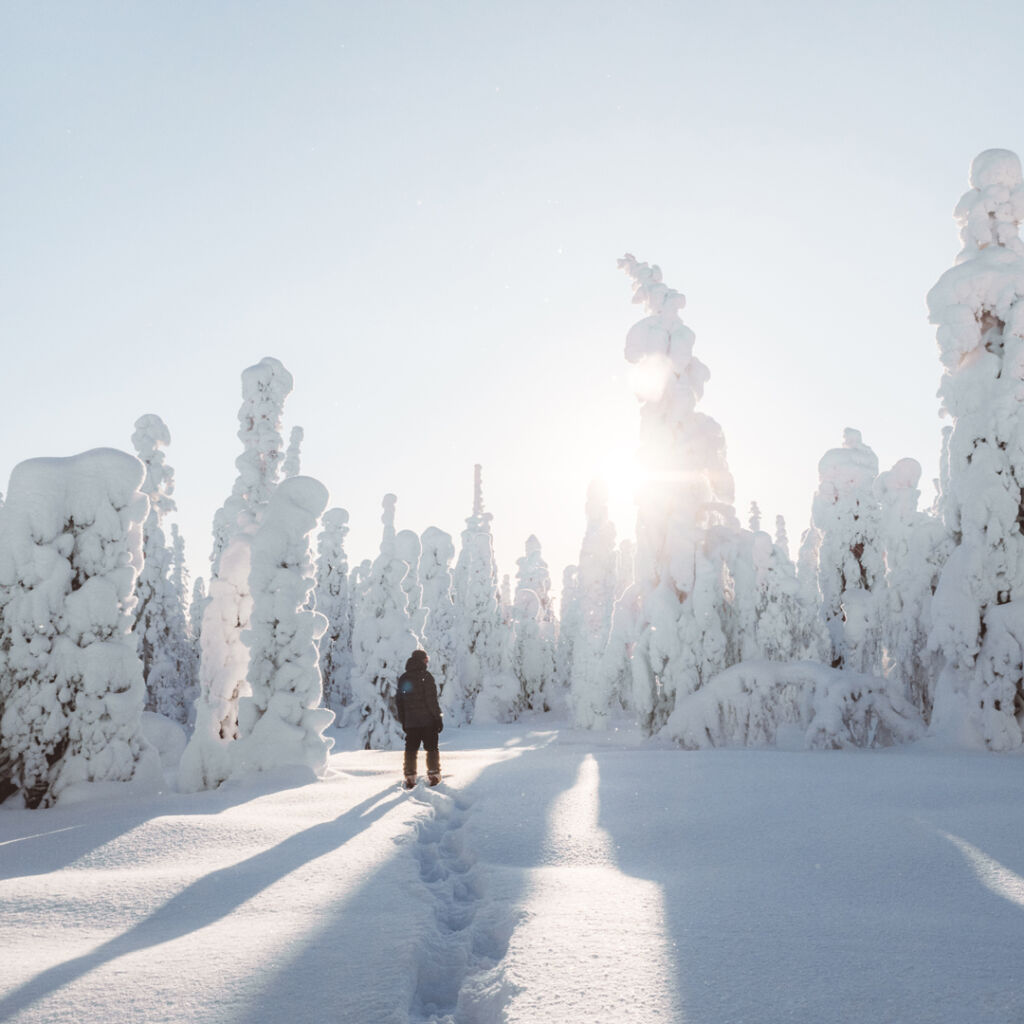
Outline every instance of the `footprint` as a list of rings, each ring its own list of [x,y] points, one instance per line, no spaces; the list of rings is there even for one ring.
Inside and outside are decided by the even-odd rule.
[[[464,795],[428,790],[413,795],[419,802],[429,805],[431,812],[418,823],[415,849],[421,879],[433,898],[436,929],[425,938],[417,969],[417,982],[410,1010],[410,1020],[416,1024],[447,1024],[498,1019],[501,1008],[515,995],[515,988],[505,981],[500,963],[505,955],[517,920],[503,905],[488,904],[485,880],[472,845],[472,800]]]

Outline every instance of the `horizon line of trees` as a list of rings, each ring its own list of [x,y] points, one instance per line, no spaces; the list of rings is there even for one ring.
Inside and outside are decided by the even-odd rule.
[[[1017,749],[1024,739],[1024,249],[1019,234],[1024,202],[1020,160],[1008,150],[987,150],[972,163],[969,189],[955,209],[964,248],[927,297],[942,362],[943,447],[938,497],[932,510],[919,509],[920,464],[905,458],[886,471],[855,428],[820,459],[818,491],[794,561],[783,519],[768,533],[755,503],[741,526],[721,427],[698,408],[710,371],[694,354],[695,335],[680,318],[686,297],[664,284],[660,269],[627,255],[620,262],[646,315],[626,334],[625,357],[638,370],[640,417],[636,541],[618,541],[602,483],[592,482],[586,495],[579,560],[564,572],[558,613],[539,539],[528,537],[513,580],[498,573],[479,464],[474,469],[473,505],[458,547],[444,530],[397,530],[395,495],[383,496],[380,552],[351,569],[345,547],[349,516],[318,481],[301,474],[301,427],[284,440],[281,420],[293,377],[270,356],[243,371],[236,483],[214,518],[209,575],[192,583],[173,513],[174,474],[164,458],[171,432],[156,414],[138,418],[132,440],[137,456],[103,449],[64,459],[31,459],[16,466],[0,511],[0,798],[18,791],[28,806],[50,806],[81,783],[159,780],[161,768],[142,732],[142,709],[173,719],[190,733],[177,776],[183,790],[211,789],[236,773],[300,764],[322,775],[332,742],[325,732],[332,720],[356,726],[365,747],[390,748],[402,739],[394,710],[395,684],[412,649],[428,649],[449,724],[514,720],[526,712],[566,711],[578,727],[597,729],[630,712],[646,732],[688,747],[799,743],[819,747],[887,745],[931,735],[996,751]]]

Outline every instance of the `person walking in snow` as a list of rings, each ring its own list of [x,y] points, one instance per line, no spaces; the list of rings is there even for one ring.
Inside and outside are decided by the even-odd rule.
[[[438,785],[441,777],[438,744],[438,737],[443,728],[443,717],[439,706],[435,680],[427,668],[429,657],[424,650],[415,650],[407,661],[403,675],[398,679],[397,696],[397,712],[399,721],[405,733],[404,772],[404,788],[411,789],[416,784],[418,752],[421,742],[426,752],[427,775],[430,786]]]

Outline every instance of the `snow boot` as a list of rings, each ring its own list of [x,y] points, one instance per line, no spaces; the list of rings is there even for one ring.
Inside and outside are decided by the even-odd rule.
[[[404,758],[403,770],[404,772],[404,789],[411,789],[415,786],[417,778],[417,753],[414,751],[406,751]]]
[[[439,752],[435,751],[427,751],[427,775],[429,786],[436,786],[441,780]]]

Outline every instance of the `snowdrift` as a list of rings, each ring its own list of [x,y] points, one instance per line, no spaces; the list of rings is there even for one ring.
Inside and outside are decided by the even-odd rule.
[[[784,663],[749,661],[732,666],[711,679],[705,687],[678,700],[662,734],[688,749],[728,746],[767,747],[801,745],[810,749],[839,749],[857,747],[881,747],[916,741],[924,736],[925,724],[916,708],[892,691],[890,682],[882,678],[833,669],[808,661]]]

